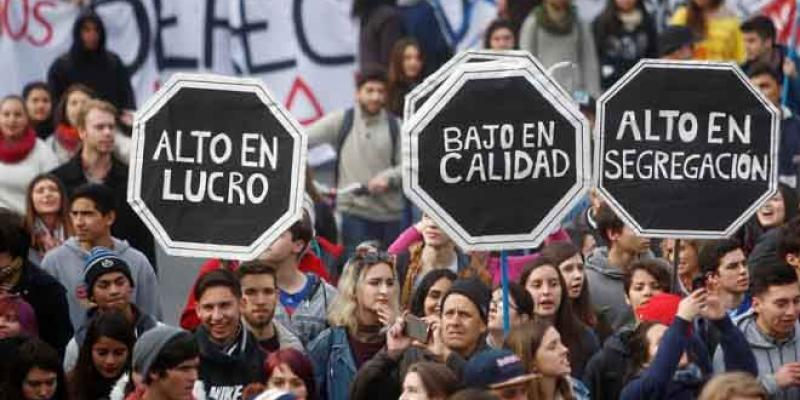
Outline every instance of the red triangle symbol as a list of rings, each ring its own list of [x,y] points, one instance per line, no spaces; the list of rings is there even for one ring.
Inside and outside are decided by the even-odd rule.
[[[285,103],[288,110],[297,116],[293,111],[293,107],[298,94],[302,96],[311,107],[312,111],[311,115],[304,118],[298,117],[298,121],[304,126],[312,123],[324,115],[321,105],[313,93],[311,89],[299,75],[294,82]]]

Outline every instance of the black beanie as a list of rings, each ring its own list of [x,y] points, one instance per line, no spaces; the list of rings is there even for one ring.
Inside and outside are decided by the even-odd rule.
[[[479,312],[480,316],[484,323],[488,323],[488,318],[489,306],[491,299],[491,292],[490,288],[477,278],[468,278],[466,279],[456,279],[449,290],[441,300],[440,309],[443,310],[447,297],[453,294],[459,294],[465,296],[475,305]]]
[[[129,281],[131,288],[135,286],[128,264],[113,252],[107,249],[100,247],[95,247],[91,252],[85,263],[83,279],[90,297],[95,283],[99,277],[105,274],[113,272],[121,272]]]

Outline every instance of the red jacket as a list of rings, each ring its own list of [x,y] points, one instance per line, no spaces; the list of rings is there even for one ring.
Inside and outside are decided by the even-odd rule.
[[[208,259],[201,267],[197,277],[188,294],[186,304],[181,314],[180,323],[181,327],[188,330],[193,330],[200,325],[200,321],[196,313],[196,300],[194,296],[194,288],[200,278],[210,272],[224,267],[221,259]],[[315,274],[330,283],[330,275],[320,259],[312,252],[309,251],[301,259],[299,265],[299,270],[304,273],[311,273]],[[232,271],[238,270],[239,262],[232,261],[227,264]]]

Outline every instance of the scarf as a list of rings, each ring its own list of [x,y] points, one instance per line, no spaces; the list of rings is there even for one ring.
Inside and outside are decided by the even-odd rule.
[[[32,151],[36,143],[37,137],[35,131],[30,127],[28,127],[21,137],[14,140],[10,140],[4,137],[0,137],[0,162],[12,164],[17,163],[25,159]]]
[[[572,32],[574,26],[577,21],[576,11],[575,11],[574,7],[570,6],[562,21],[557,21],[553,20],[547,11],[546,7],[543,3],[534,10],[537,22],[541,25],[541,27],[552,34],[561,35],[566,35]]]
[[[644,17],[642,11],[639,9],[635,9],[632,11],[623,13],[621,12],[617,14],[620,21],[624,30],[628,32],[632,32],[636,30],[642,23]]]
[[[58,143],[65,149],[70,153],[75,153],[77,149],[81,142],[78,131],[77,129],[64,123],[60,123],[57,127],[55,133],[55,137]]]
[[[16,257],[8,265],[3,267],[0,270],[0,293],[9,293],[19,282],[21,278],[24,261],[22,257]]]

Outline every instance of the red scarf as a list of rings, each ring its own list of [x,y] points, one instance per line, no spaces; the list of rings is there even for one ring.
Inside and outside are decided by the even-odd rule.
[[[0,134],[0,162],[12,164],[17,163],[25,159],[33,149],[36,143],[37,138],[35,130],[29,126],[21,137],[14,140],[9,140]]]
[[[77,149],[81,142],[78,130],[73,127],[63,123],[60,123],[57,127],[55,131],[56,139],[60,145],[70,153],[74,153]]]

